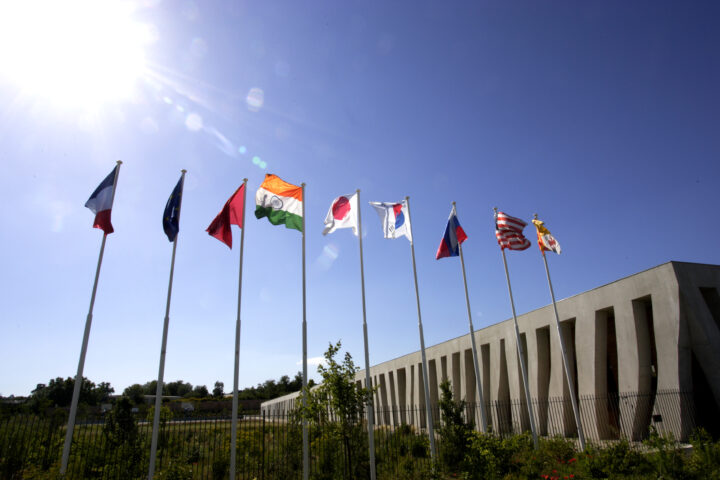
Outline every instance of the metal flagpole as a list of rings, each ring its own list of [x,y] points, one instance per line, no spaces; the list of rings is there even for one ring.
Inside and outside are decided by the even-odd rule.
[[[556,324],[565,371],[566,379],[570,393],[571,402],[578,432],[578,437],[582,451],[585,450],[585,439],[581,419],[575,394],[575,389],[565,349],[563,336],[561,331],[559,317],[553,288],[550,276],[548,264],[544,250],[541,249],[543,259],[554,309]],[[533,216],[537,219],[537,213]]]
[[[470,333],[476,380],[479,398],[480,408],[481,424],[482,432],[487,432],[487,424],[483,392],[477,351],[472,320],[466,276],[463,252],[461,243],[458,243],[458,245],[462,269],[468,316]],[[453,201],[452,204],[455,211],[456,202]]]
[[[364,277],[362,238],[362,228],[360,203],[360,190],[356,189],[357,196],[358,214],[358,232],[360,256],[361,289],[362,295],[363,328],[365,355],[365,367],[366,387],[371,389],[369,353],[367,328]],[[368,435],[370,463],[370,474],[371,480],[376,480],[375,450],[374,445],[374,409],[372,400],[372,396],[369,396],[367,404],[368,414]]]
[[[302,339],[303,361],[303,389],[307,389],[307,334],[306,311],[306,286],[305,255],[305,232],[306,228],[305,215],[305,182],[301,183],[302,193],[302,217],[303,221],[302,238],[302,283],[303,305]],[[309,476],[309,442],[307,420],[303,419],[302,438],[303,436],[303,480],[308,480]],[[307,406],[307,393],[302,396],[303,402],[303,408]]]
[[[426,356],[420,306],[414,247],[414,240],[410,240],[412,258],[418,317],[418,324],[421,347],[421,352],[423,371],[423,381],[426,407],[426,411],[431,454],[431,459],[435,461],[435,443],[433,423],[432,410],[430,403],[429,378],[428,371],[429,373]],[[405,197],[408,208],[408,221],[410,229],[410,235],[412,239],[412,223],[411,221],[409,196]]]
[[[237,431],[238,409],[239,358],[241,331],[241,306],[242,276],[244,241],[247,183],[248,179],[244,177],[243,182],[243,205],[239,263],[239,271],[238,294],[236,326],[235,339],[234,374],[232,410],[231,436],[230,469],[230,480],[236,479],[236,451]]]
[[[519,330],[510,281],[505,252],[504,253],[504,248],[501,247],[502,256],[505,270],[509,294],[512,310],[515,330],[518,355],[518,359],[520,364],[527,405],[529,414],[534,445],[537,450],[538,447],[538,440],[534,416],[529,391],[529,385],[526,368],[523,360],[524,356]],[[497,208],[494,208],[495,212],[497,213]]]
[[[107,236],[104,232],[102,240],[91,297],[88,315],[87,316],[77,372],[75,379],[73,394],[66,432],[61,463],[60,474],[64,475],[67,469],[74,428],[82,380],[82,377],[92,321],[92,316],[99,276]],[[113,192],[111,202],[111,209],[114,202],[115,191],[122,161],[118,159],[113,186]]]
[[[162,395],[164,383],[164,371],[169,320],[169,315],[174,271],[175,255],[179,233],[174,237],[170,273],[165,315],[164,319],[160,358],[158,378],[156,389],[152,436],[148,475],[148,480],[153,480],[157,450],[160,417],[162,402]],[[184,181],[186,170],[182,168],[181,183],[181,195],[179,204],[178,221],[181,212],[182,194],[184,187]]]

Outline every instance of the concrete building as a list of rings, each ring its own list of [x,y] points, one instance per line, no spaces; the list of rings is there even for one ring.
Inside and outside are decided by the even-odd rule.
[[[698,422],[715,432],[719,432],[720,406],[720,266],[677,262],[670,262],[557,302],[566,350],[579,399],[585,434],[588,439],[643,438],[651,425],[684,440]],[[371,380],[377,389],[375,399],[377,425],[409,423],[423,428],[425,404],[437,405],[439,398],[439,382],[450,379],[455,397],[473,405],[478,398],[470,338],[468,334],[427,348],[430,399],[425,399],[420,351],[415,352],[371,367]],[[552,304],[517,317],[526,358],[530,392],[539,433],[543,435],[561,434],[572,436],[576,434]],[[513,323],[511,318],[475,332],[480,368],[480,374],[488,421],[495,432],[508,433],[530,429]],[[270,414],[290,410],[296,394],[264,402],[261,408]],[[468,414],[477,421],[478,409],[470,408]],[[355,377],[364,384],[364,370]]]

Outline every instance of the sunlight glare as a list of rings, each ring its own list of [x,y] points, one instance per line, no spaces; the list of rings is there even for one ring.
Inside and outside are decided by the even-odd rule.
[[[152,29],[131,20],[134,4],[117,0],[96,1],[90,0],[23,0],[0,3],[0,76],[17,84],[24,94],[35,96],[61,106],[88,109],[98,108],[105,103],[128,99],[132,95],[135,84],[145,70],[144,47],[153,40]]]

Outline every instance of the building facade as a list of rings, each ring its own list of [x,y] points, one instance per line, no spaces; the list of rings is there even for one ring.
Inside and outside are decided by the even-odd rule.
[[[664,264],[557,302],[563,339],[580,407],[585,434],[588,439],[609,439],[623,437],[633,440],[643,439],[651,425],[684,440],[699,422],[712,431],[718,432],[720,396],[720,266],[669,261]],[[436,407],[440,394],[439,384],[445,379],[450,380],[455,399],[463,399],[472,407],[479,401],[476,374],[480,376],[487,421],[495,433],[529,430],[529,420],[513,322],[512,318],[474,332],[480,371],[475,371],[469,334],[426,348],[430,399],[425,399],[421,358],[419,351],[371,367],[371,379],[375,388],[376,424],[382,425],[414,424],[422,429],[426,421],[422,413],[427,402]],[[552,304],[517,317],[528,375],[530,395],[540,435],[575,435],[576,431]],[[264,402],[261,409],[270,414],[288,411],[293,407],[297,393]],[[468,414],[479,425],[479,409],[470,407]],[[366,383],[364,370],[357,373],[357,382]]]

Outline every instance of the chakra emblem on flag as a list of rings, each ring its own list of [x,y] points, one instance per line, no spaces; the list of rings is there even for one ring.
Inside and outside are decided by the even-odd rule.
[[[273,196],[270,201],[271,206],[274,210],[278,210],[282,209],[283,205],[283,203],[281,199],[277,196]]]

